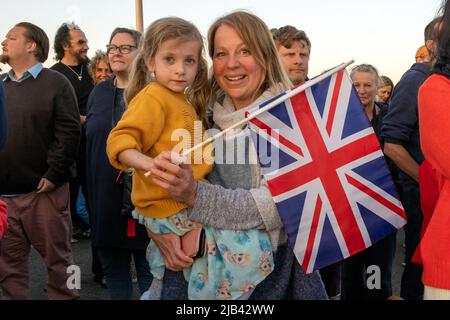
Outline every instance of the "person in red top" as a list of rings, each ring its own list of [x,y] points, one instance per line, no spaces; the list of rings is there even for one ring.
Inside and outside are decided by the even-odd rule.
[[[422,279],[425,286],[425,294],[424,298],[429,300],[440,299],[450,300],[450,253],[448,249],[450,242],[450,157],[450,132],[448,128],[450,124],[450,115],[448,111],[450,104],[450,1],[446,1],[443,8],[444,12],[439,28],[438,46],[439,50],[438,59],[434,67],[433,73],[420,89],[419,94],[419,114],[421,133],[421,145],[425,156],[436,170],[439,177],[439,184],[440,194],[435,210],[421,243],[421,251],[424,269]]]
[[[5,104],[4,91],[1,79],[0,80],[0,149],[2,148],[6,139],[6,108]],[[7,229],[7,217],[6,204],[0,200],[0,240]]]
[[[7,228],[7,217],[6,204],[2,201],[0,201],[0,240],[3,236],[3,235]]]

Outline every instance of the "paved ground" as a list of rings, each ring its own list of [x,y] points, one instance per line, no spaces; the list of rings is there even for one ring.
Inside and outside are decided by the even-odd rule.
[[[76,264],[81,268],[82,277],[81,278],[81,300],[108,300],[109,298],[108,291],[93,281],[93,275],[91,271],[91,257],[90,240],[81,240],[73,245],[74,256]],[[32,271],[30,276],[31,286],[31,299],[36,300],[43,300],[47,299],[44,289],[46,285],[46,271],[41,259],[33,249],[30,261],[30,268]],[[397,238],[397,249],[393,273],[393,290],[395,295],[399,295],[401,276],[403,269],[402,265],[404,252],[403,246],[404,232],[399,230]],[[138,297],[136,285],[135,283],[135,299]]]

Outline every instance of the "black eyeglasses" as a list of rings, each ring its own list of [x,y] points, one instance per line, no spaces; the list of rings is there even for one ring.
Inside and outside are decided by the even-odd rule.
[[[128,54],[132,52],[133,50],[137,49],[137,46],[131,45],[122,45],[118,46],[110,44],[110,45],[105,46],[107,47],[107,53],[114,53],[118,52],[122,54]]]

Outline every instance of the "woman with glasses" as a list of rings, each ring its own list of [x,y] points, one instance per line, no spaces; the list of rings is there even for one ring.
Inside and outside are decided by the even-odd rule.
[[[123,91],[127,87],[130,67],[137,55],[141,35],[138,31],[122,28],[118,28],[113,31],[107,48],[107,52],[113,78],[98,84],[92,92],[88,104],[88,115],[86,125],[87,150],[88,194],[91,205],[92,223],[91,230],[91,237],[93,244],[97,249],[102,264],[107,286],[112,299],[122,300],[133,299],[132,280],[130,274],[130,262],[133,257],[135,264],[139,287],[141,294],[148,289],[152,279],[146,258],[146,248],[149,241],[144,227],[136,223],[130,216],[131,210],[127,209],[124,199],[126,191],[122,182],[124,175],[110,165],[106,153],[106,142],[110,132],[120,119],[125,109],[125,103],[123,97]]]

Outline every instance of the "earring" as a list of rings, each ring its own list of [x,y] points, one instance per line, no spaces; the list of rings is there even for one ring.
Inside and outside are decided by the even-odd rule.
[[[156,81],[156,76],[155,72],[151,72],[149,76],[150,77],[150,81]]]

